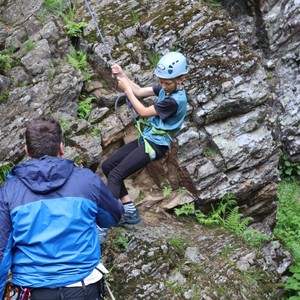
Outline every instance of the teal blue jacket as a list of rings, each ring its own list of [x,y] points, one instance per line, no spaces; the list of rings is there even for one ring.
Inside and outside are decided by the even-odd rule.
[[[153,126],[156,129],[165,131],[170,134],[178,132],[182,126],[186,114],[187,98],[184,89],[178,90],[170,95],[166,95],[165,89],[161,89],[158,96],[158,103],[164,100],[167,96],[173,98],[177,102],[178,106],[177,112],[173,115],[165,120],[163,120],[158,116],[154,116],[147,119],[151,126],[147,126],[144,128],[143,135],[147,140],[152,142],[158,145],[170,147],[170,139],[168,135],[155,134],[152,129]]]

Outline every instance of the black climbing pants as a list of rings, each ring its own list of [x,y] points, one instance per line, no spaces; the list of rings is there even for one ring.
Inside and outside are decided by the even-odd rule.
[[[111,155],[108,159],[104,161],[102,165],[102,169],[104,173],[108,180],[108,187],[112,193],[115,198],[120,198],[128,194],[128,192],[124,184],[124,180],[129,176],[136,172],[144,167],[151,161],[149,155],[145,151],[145,146],[143,142],[139,144],[137,139],[123,146]],[[166,146],[160,146],[149,142],[155,151],[156,152],[156,156],[155,160],[161,159],[165,155],[169,148]]]
[[[104,300],[105,290],[104,281],[102,278],[100,281],[86,286],[76,287],[71,287],[49,288],[37,288],[30,291],[31,295],[30,300]]]

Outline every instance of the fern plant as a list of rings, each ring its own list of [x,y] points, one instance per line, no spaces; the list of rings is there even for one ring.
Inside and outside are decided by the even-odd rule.
[[[194,203],[184,204],[181,208],[175,208],[174,213],[175,211],[176,216],[185,215],[195,215],[196,212]]]
[[[167,198],[168,197],[170,196],[172,192],[172,188],[169,186],[164,186],[163,189],[163,196]]]
[[[131,16],[131,20],[135,23],[138,23],[139,21],[139,17],[137,13],[137,12],[132,9],[130,12]]]
[[[112,241],[112,248],[117,251],[119,252],[123,252],[127,250],[129,245],[129,242],[128,237],[127,237],[125,232],[123,231],[118,231],[115,233],[116,235]]]
[[[160,55],[156,52],[154,51],[152,51],[147,54],[147,58],[153,67],[155,68],[157,64],[160,59]]]
[[[283,299],[294,300],[296,300],[300,299],[300,264],[299,262],[295,262],[291,268],[290,266],[290,270],[293,274],[293,275],[289,277],[286,281],[284,288],[284,289],[286,292],[287,296],[284,296]]]
[[[68,54],[67,53],[68,62],[76,69],[83,70],[87,65],[87,57],[85,53],[81,51],[75,51]]]
[[[87,57],[86,53],[85,53],[81,51],[75,51],[68,54],[67,53],[67,58],[70,65],[74,67],[76,69],[81,71],[82,72],[84,81],[88,81],[90,78],[90,74],[89,74]]]
[[[69,35],[71,37],[79,37],[82,33],[83,28],[87,26],[87,23],[83,22],[81,22],[67,21],[66,27],[67,31],[67,35]]]
[[[77,116],[82,119],[88,119],[89,116],[92,110],[92,108],[91,101],[95,98],[93,97],[88,97],[83,100],[78,102]]]
[[[239,213],[239,207],[237,206],[233,208],[228,215],[224,220],[224,227],[230,231],[239,235],[240,235],[248,228],[249,222],[253,221],[253,218],[249,217],[246,218],[242,220],[243,214],[241,213]]]
[[[65,26],[67,35],[70,37],[77,37],[81,36],[82,32],[82,31],[87,25],[87,23],[82,21],[79,22],[75,21],[75,18],[74,11],[70,8],[67,13],[61,13],[60,15],[64,21],[66,25]]]
[[[3,185],[7,178],[7,176],[13,166],[13,163],[9,162],[6,163],[1,165],[0,168],[0,186]]]
[[[223,198],[222,196],[221,202],[215,205],[211,204],[211,211],[207,214],[203,214],[200,210],[196,211],[196,218],[199,223],[208,226],[224,226],[225,218],[225,217],[227,213],[231,208],[232,207],[236,205],[236,200],[232,198],[231,194],[226,194]]]
[[[27,53],[34,49],[35,48],[35,44],[33,40],[30,39],[28,40],[24,43],[25,47],[25,52]]]
[[[170,196],[172,192],[173,191],[171,186],[164,182],[162,182],[161,185],[160,185],[163,190],[163,196],[166,198]]]
[[[87,23],[86,23],[82,21],[77,22],[75,14],[76,10],[77,1],[74,1],[74,3],[71,3],[71,1],[59,0],[45,0],[45,8],[47,12],[58,15],[64,20],[66,32],[69,37],[79,37],[82,33],[82,29],[87,26]]]
[[[174,213],[175,211],[176,216],[185,215],[194,215],[198,223],[207,226],[219,226],[223,227],[232,232],[240,236],[244,239],[250,244],[254,246],[260,246],[262,241],[269,241],[271,238],[255,229],[249,229],[248,227],[253,218],[249,217],[243,218],[243,214],[239,212],[239,208],[236,201],[230,194],[226,194],[222,199],[220,203],[216,205],[211,205],[211,210],[206,214],[205,214],[199,210],[195,209],[195,204],[193,203],[186,204],[179,208],[175,208]]]
[[[3,92],[0,96],[0,104],[4,103],[8,98],[9,96],[9,91],[7,90]]]
[[[5,54],[2,54],[0,51],[0,73],[6,69],[12,68],[11,67],[10,60],[10,56]]]
[[[50,13],[56,14],[62,12],[65,8],[64,0],[45,0],[45,9]]]
[[[277,213],[277,222],[274,231],[274,235],[284,242],[286,247],[291,253],[293,255],[294,261],[290,268],[291,276],[287,280],[284,288],[286,292],[282,299],[295,300],[300,298],[300,233],[300,205],[299,201],[300,197],[300,182],[294,178],[288,178],[282,180],[279,185],[278,193],[279,205]]]
[[[231,207],[235,205],[236,205],[236,200],[235,200],[228,194],[226,194],[222,199],[220,203],[216,205],[211,205],[211,211],[206,214],[205,214],[199,210],[195,210],[195,204],[193,203],[188,204],[184,205],[179,209],[175,209],[175,214],[178,215],[184,214],[187,215],[195,215],[197,222],[203,225],[210,226],[224,226],[225,222],[225,218],[226,214]]]
[[[197,222],[203,225],[208,226],[222,226],[223,222],[223,220],[218,210],[214,210],[212,211],[207,215],[206,215],[199,210],[197,210],[195,214]]]
[[[70,120],[64,119],[65,118],[60,118],[59,121],[61,127],[64,133],[64,135],[67,135],[71,133],[72,131],[71,127]]]

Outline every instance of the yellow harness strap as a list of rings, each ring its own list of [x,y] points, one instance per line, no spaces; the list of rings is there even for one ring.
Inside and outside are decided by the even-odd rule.
[[[154,160],[156,156],[156,152],[155,151],[148,141],[144,137],[141,127],[142,124],[146,125],[151,127],[151,132],[154,134],[162,135],[166,135],[167,133],[166,131],[162,130],[158,130],[154,127],[151,124],[151,123],[146,120],[142,118],[139,118],[136,123],[135,127],[137,128],[138,134],[138,141],[140,141],[141,136],[145,145],[145,151],[149,156],[151,160]]]

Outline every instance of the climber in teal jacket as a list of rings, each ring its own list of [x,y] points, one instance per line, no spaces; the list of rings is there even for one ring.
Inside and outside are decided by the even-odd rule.
[[[137,224],[141,222],[141,218],[138,211],[129,195],[125,185],[125,179],[143,168],[154,160],[158,160],[165,156],[171,145],[171,135],[177,133],[182,127],[186,113],[187,107],[187,98],[184,86],[184,82],[185,76],[188,72],[188,65],[185,56],[178,52],[167,52],[159,61],[156,67],[155,71],[159,84],[147,87],[141,87],[131,80],[127,76],[119,65],[115,63],[111,66],[112,72],[118,82],[118,86],[126,95],[130,104],[139,116],[135,123],[138,130],[138,138],[124,145],[107,158],[102,164],[102,170],[108,180],[108,186],[115,198],[120,199],[124,206],[125,211],[119,225]],[[157,101],[152,105],[146,106],[138,99],[149,96],[157,96]]]
[[[41,118],[30,122],[26,130],[26,144],[25,149],[31,159],[14,167],[11,172],[11,178],[0,188],[0,297],[3,293],[9,269],[11,271],[13,284],[20,287],[29,289],[32,300],[36,299],[43,300],[43,295],[38,294],[45,289],[45,293],[55,292],[63,294],[64,299],[103,299],[98,294],[98,282],[102,276],[100,271],[95,277],[90,276],[100,264],[101,252],[97,229],[97,225],[105,228],[117,225],[123,213],[123,207],[113,196],[99,176],[95,174],[89,169],[76,167],[72,161],[61,157],[63,155],[62,132],[58,123],[53,118]],[[68,297],[68,292],[75,288],[79,290],[76,297]],[[74,284],[75,287],[67,287]]]

